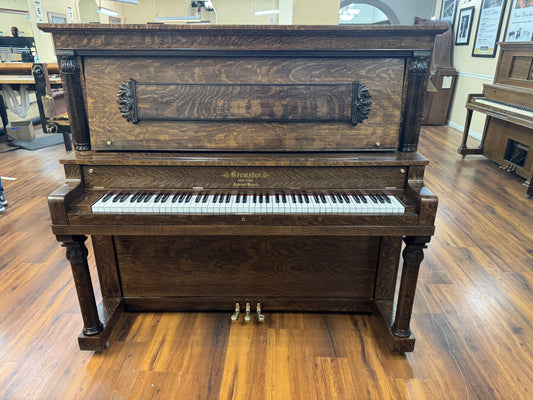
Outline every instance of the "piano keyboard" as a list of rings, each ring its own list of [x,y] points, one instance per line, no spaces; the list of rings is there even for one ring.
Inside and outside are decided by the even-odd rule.
[[[165,214],[210,215],[253,214],[401,214],[405,213],[405,206],[392,194],[363,194],[340,192],[312,192],[300,191],[288,193],[283,192],[273,193],[216,193],[198,192],[158,193],[146,192],[132,193],[128,192],[108,193],[100,197],[92,206],[92,212],[96,214]]]
[[[509,113],[513,113],[518,114],[525,117],[533,118],[533,111],[523,108],[517,106],[513,106],[497,101],[484,98],[475,98],[474,103],[485,105],[492,107],[498,108],[500,112]]]

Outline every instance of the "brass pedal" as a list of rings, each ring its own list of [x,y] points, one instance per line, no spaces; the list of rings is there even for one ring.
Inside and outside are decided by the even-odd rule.
[[[251,317],[251,310],[250,303],[246,303],[245,315],[244,319],[245,323],[249,323],[250,322],[252,318]]]
[[[240,306],[238,302],[236,303],[235,304],[235,310],[234,314],[231,315],[231,320],[232,322],[236,322],[238,319],[240,315]]]
[[[261,308],[261,304],[259,303],[257,303],[256,310],[257,314],[258,322],[263,323],[265,321],[265,317],[263,313],[262,315]]]

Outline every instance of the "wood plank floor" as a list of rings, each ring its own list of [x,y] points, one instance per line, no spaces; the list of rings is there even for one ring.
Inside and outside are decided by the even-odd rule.
[[[230,324],[229,314],[207,313],[152,313],[123,315],[112,339],[112,346],[101,354],[78,351],[77,337],[82,327],[75,291],[65,253],[51,233],[46,196],[65,180],[57,160],[64,155],[64,147],[57,146],[32,152],[20,150],[0,154],[0,174],[18,179],[3,181],[9,203],[6,213],[0,216],[0,399],[185,399],[303,399],[533,399],[533,199],[526,199],[520,190],[522,180],[510,176],[481,156],[469,156],[463,160],[456,152],[461,134],[447,127],[424,127],[419,151],[431,160],[426,176],[426,185],[440,197],[436,231],[423,260],[411,326],[418,340],[413,354],[389,354],[383,341],[375,336],[372,316],[333,314],[267,314],[265,324]]]

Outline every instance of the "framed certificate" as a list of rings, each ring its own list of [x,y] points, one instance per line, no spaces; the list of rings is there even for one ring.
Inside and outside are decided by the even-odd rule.
[[[496,52],[496,43],[498,40],[500,33],[500,29],[506,4],[506,0],[483,0],[481,5],[480,14],[478,22],[475,40],[472,52],[472,57],[494,57]]]

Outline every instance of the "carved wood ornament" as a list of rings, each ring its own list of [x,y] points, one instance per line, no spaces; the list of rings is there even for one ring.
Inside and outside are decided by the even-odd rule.
[[[352,85],[353,90],[352,95],[352,99],[351,122],[353,126],[354,126],[368,118],[368,115],[371,110],[370,107],[372,103],[369,99],[371,98],[368,87],[362,83],[356,80]]]
[[[139,100],[136,87],[138,85],[151,85],[147,83],[140,83],[132,78],[121,83],[117,93],[119,108],[123,118],[136,125],[140,120],[147,121],[163,120],[172,121],[199,120],[208,120],[204,117],[198,116],[193,118],[189,116],[178,115],[162,117],[157,115],[144,115],[140,116],[138,110]],[[368,117],[372,103],[370,100],[371,96],[368,87],[356,79],[352,84],[349,121],[354,126],[369,118]],[[240,118],[243,120],[254,122],[268,121],[271,122],[286,122],[284,118],[278,118],[270,116],[266,113],[262,116]],[[345,120],[347,115],[341,118],[338,116],[325,118],[322,116],[315,115],[314,118],[305,117],[299,118],[292,118],[292,121],[296,121],[303,122],[307,121],[312,122],[328,120]],[[232,116],[221,117],[214,114],[209,120],[238,120],[239,118]],[[181,85],[169,83],[160,86],[170,87],[171,86],[179,87]],[[346,87],[350,84],[342,84],[338,85],[330,85],[333,92],[335,86]],[[306,85],[288,85],[285,87],[304,86]],[[252,86],[254,85],[241,84],[236,86]],[[312,86],[326,86],[324,85],[309,85]],[[203,85],[206,86],[218,86],[216,85]],[[281,85],[271,85],[274,86],[283,86]]]

